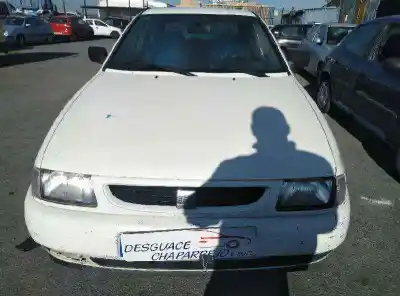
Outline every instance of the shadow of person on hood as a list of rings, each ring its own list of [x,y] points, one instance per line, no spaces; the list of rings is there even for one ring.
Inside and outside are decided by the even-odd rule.
[[[277,190],[267,189],[272,193],[266,194],[265,186],[260,186],[262,180],[271,179],[280,180],[334,175],[333,169],[329,162],[320,156],[304,151],[297,150],[295,143],[288,140],[290,128],[282,112],[272,107],[260,107],[253,112],[252,117],[251,130],[257,142],[253,145],[255,153],[223,161],[206,183],[184,201],[185,217],[190,224],[200,228],[214,227],[219,228],[219,244],[215,248],[212,256],[202,256],[199,265],[213,272],[203,295],[244,295],[248,296],[255,295],[284,296],[289,295],[286,269],[239,271],[243,267],[252,268],[303,265],[307,266],[313,259],[317,245],[317,235],[331,231],[337,225],[335,208],[328,209],[332,214],[331,219],[310,221],[298,212],[296,216],[292,216],[287,212],[279,218],[280,213],[275,210],[279,190],[283,183],[279,182]],[[256,236],[251,239],[252,258],[222,259],[218,254],[218,250],[226,250],[230,253],[239,250],[228,246],[221,235],[232,235],[232,227],[258,227]],[[238,203],[242,206],[240,217],[253,217],[265,207],[265,215],[271,215],[270,224],[265,226],[268,231],[260,228],[260,218],[234,218]],[[230,190],[235,182],[237,184],[234,190]],[[263,219],[262,223],[268,223],[268,219]],[[222,271],[226,269],[233,269],[233,271]],[[314,135],[309,135],[311,142]],[[254,193],[258,195],[254,201]],[[246,179],[251,181],[245,184]]]

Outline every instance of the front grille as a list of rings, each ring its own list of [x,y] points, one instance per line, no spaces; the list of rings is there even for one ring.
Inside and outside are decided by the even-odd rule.
[[[230,206],[247,205],[258,201],[263,195],[267,188],[263,187],[209,187],[191,188],[148,186],[136,186],[114,185],[109,185],[110,192],[119,200],[129,203],[142,205],[175,206],[185,208],[212,207],[225,206]]]

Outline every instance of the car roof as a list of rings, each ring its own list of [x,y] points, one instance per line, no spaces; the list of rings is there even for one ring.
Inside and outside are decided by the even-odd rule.
[[[289,26],[287,27],[292,26],[312,26],[316,24],[312,23],[309,23],[307,24],[278,24],[274,26],[276,27],[278,27]]]
[[[350,27],[350,28],[358,26],[356,24],[342,23],[331,22],[329,23],[324,23],[320,24],[320,25],[332,27]]]
[[[385,23],[400,22],[400,15],[390,15],[392,16],[388,16],[377,18],[373,20],[365,22],[364,24],[371,23]]]
[[[22,19],[29,18],[39,18],[36,16],[32,16],[21,14],[12,14],[6,17],[9,18],[24,18]]]
[[[255,14],[247,10],[231,9],[216,8],[212,8],[180,7],[170,7],[168,8],[163,8],[149,9],[143,12],[143,15],[158,14],[197,14],[220,15],[230,15],[243,16],[256,17]]]

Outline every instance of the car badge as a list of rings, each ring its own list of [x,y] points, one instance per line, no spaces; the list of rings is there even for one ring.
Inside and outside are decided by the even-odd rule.
[[[195,191],[196,190],[189,190],[179,189],[177,190],[176,203],[176,207],[179,209],[183,209],[194,208],[194,203],[192,199],[194,199]]]

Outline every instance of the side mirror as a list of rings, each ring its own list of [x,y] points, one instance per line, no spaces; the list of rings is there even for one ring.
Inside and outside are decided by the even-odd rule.
[[[323,40],[320,38],[316,38],[314,42],[315,43],[319,45],[322,45],[323,44]]]
[[[102,64],[105,60],[106,59],[108,54],[106,49],[103,47],[94,46],[90,46],[88,49],[88,53],[89,59],[93,62],[94,62]]]
[[[299,49],[294,48],[292,49],[287,49],[287,59],[290,60],[290,64],[293,64],[293,67],[291,66],[292,69],[295,68],[301,69],[307,67],[309,63],[310,59],[310,55],[307,51]]]
[[[273,35],[274,34],[276,38],[280,37],[280,32],[278,31],[273,31]]]
[[[381,63],[383,70],[387,72],[396,74],[400,75],[400,58],[387,58]]]

